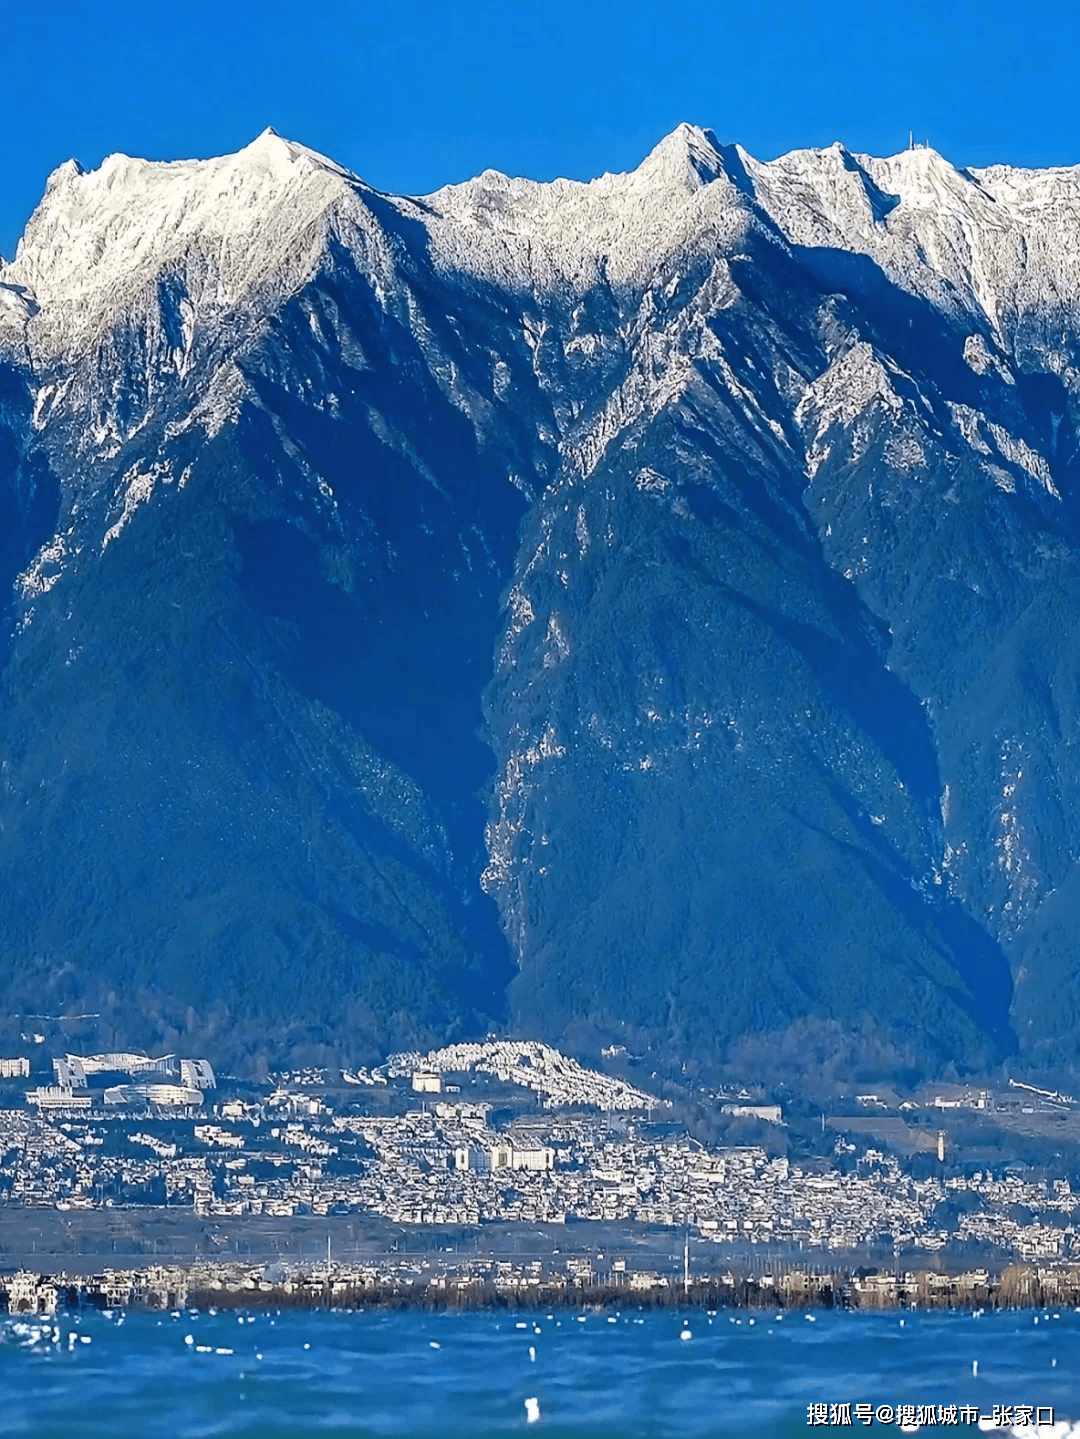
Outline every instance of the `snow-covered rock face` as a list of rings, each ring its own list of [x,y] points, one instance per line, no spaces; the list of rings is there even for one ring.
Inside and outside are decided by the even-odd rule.
[[[1026,172],[1003,166],[960,172],[933,150],[918,148],[884,159],[852,154],[839,145],[759,163],[738,146],[720,146],[711,132],[683,125],[661,142],[636,171],[580,181],[531,182],[488,171],[475,180],[438,191],[419,202],[379,197],[427,229],[435,263],[474,276],[534,286],[559,283],[587,290],[601,273],[613,284],[648,283],[665,258],[688,246],[730,246],[751,218],[767,217],[793,245],[830,246],[871,257],[902,288],[986,319],[996,333],[1007,317],[1048,305],[1075,314],[1080,264],[1075,238],[1080,216],[1080,167]],[[70,160],[55,171],[2,282],[8,322],[33,320],[32,333],[43,350],[85,344],[161,275],[198,257],[213,277],[205,302],[232,309],[269,283],[277,293],[310,279],[323,255],[326,216],[355,220],[372,191],[335,162],[268,130],[238,154],[208,161],[150,162],[113,154],[90,174]]]
[[[587,183],[562,180],[546,183],[512,179],[490,170],[473,181],[443,189],[426,198],[433,212],[427,220],[435,262],[440,268],[490,280],[517,291],[555,290],[586,293],[599,284],[641,289],[650,285],[667,258],[688,248],[730,249],[751,219],[744,198],[728,174],[723,157],[711,133],[683,125],[659,145],[634,173],[606,175]]]
[[[263,1045],[334,1044],[351,1054],[487,1025],[507,1001],[523,1030],[626,1036],[705,1056],[790,1024],[840,1022],[886,1064],[982,1057],[1017,1041],[1051,1057],[1074,1057],[1072,932],[1080,915],[1080,765],[1076,763],[1080,374],[1080,171],[958,170],[926,148],[879,160],[834,146],[762,163],[704,130],[681,125],[630,174],[542,184],[490,172],[422,198],[382,195],[333,162],[268,131],[234,157],[160,164],[113,156],[91,173],[70,162],[54,173],[11,263],[0,267],[0,584],[6,597],[0,921],[12,1008],[48,984],[136,1043],[186,1027],[250,1057]]]
[[[320,257],[325,239],[317,223],[355,180],[346,171],[301,146],[288,143],[269,130],[238,154],[214,160],[154,163],[117,154],[107,158],[98,170],[88,173],[70,160],[51,175],[43,200],[29,222],[13,263],[3,271],[3,284],[20,286],[38,308],[29,319],[29,339],[35,355],[45,359],[77,352],[92,343],[165,275],[178,272],[191,282],[194,303],[212,312],[232,310],[267,285],[280,296],[310,276]]]
[[[911,294],[924,296],[945,313],[969,317],[1001,343],[1012,344],[1018,319],[1041,310],[1058,312],[1075,338],[1080,261],[1075,238],[1080,217],[1080,168],[1020,172],[1003,166],[960,172],[934,151],[920,147],[886,159],[852,154],[837,144],[824,151],[799,151],[765,164],[746,158],[757,198],[792,244],[835,248],[872,258],[891,281]]]

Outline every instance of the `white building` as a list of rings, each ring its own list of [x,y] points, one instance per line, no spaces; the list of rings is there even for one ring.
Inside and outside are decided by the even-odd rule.
[[[194,1130],[194,1138],[208,1145],[226,1148],[243,1149],[245,1144],[243,1137],[234,1134],[216,1125],[195,1125]]]
[[[782,1121],[782,1106],[774,1104],[735,1103],[728,1103],[721,1106],[721,1113],[735,1117],[741,1117],[754,1118],[779,1125]]]
[[[534,1172],[544,1172],[553,1170],[555,1154],[552,1147],[542,1147],[527,1149],[521,1149],[514,1147],[512,1158],[512,1167],[516,1170],[522,1170]]]
[[[538,1172],[554,1169],[554,1150],[548,1147],[520,1148],[514,1144],[512,1140],[506,1139],[491,1145],[489,1150],[490,1166],[491,1170],[506,1169]]]
[[[28,1058],[0,1058],[0,1078],[25,1078],[29,1076],[30,1068]]]
[[[62,1110],[89,1109],[92,1103],[91,1095],[85,1092],[74,1092],[70,1089],[62,1086],[44,1086],[27,1092],[27,1100],[42,1109]]]
[[[132,1105],[147,1105],[162,1108],[196,1108],[203,1104],[203,1095],[201,1090],[179,1084],[150,1082],[114,1086],[104,1089],[104,1103],[111,1106]]]
[[[59,1297],[56,1287],[32,1272],[20,1271],[12,1276],[8,1283],[8,1309],[10,1313],[41,1313],[50,1314],[55,1313]]]
[[[203,1090],[208,1090],[216,1088],[216,1077],[208,1061],[186,1059],[180,1061],[180,1081],[183,1086]]]
[[[415,1092],[438,1094],[442,1092],[442,1077],[440,1073],[421,1071],[412,1073],[412,1087]]]
[[[457,1146],[454,1151],[454,1166],[457,1171],[468,1171],[480,1173],[487,1173],[491,1168],[491,1160],[489,1150],[475,1145]]]
[[[83,1090],[87,1089],[86,1074],[82,1061],[78,1057],[68,1056],[64,1058],[54,1058],[53,1063],[57,1084],[60,1088],[71,1090]]]
[[[175,1056],[168,1055],[155,1059],[128,1052],[110,1052],[85,1057],[66,1055],[67,1063],[80,1065],[84,1074],[123,1072],[133,1075],[167,1075],[175,1073],[177,1066]]]
[[[493,1171],[502,1168],[513,1169],[514,1147],[511,1141],[507,1140],[497,1142],[489,1147],[490,1167]]]

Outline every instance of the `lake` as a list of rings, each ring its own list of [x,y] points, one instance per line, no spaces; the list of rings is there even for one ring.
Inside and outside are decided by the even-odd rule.
[[[492,1435],[626,1436],[784,1435],[844,1427],[850,1405],[851,1428],[898,1434],[897,1420],[976,1434],[997,1418],[1009,1433],[1028,1408],[1041,1423],[1014,1432],[1063,1436],[1067,1421],[1080,1420],[1080,1313],[1069,1310],[960,1314],[718,1311],[525,1314],[495,1310],[469,1313],[364,1312],[60,1314],[55,1320],[0,1320],[0,1434],[32,1436],[253,1436],[462,1436],[471,1439]],[[859,1405],[871,1406],[872,1423],[861,1423]]]

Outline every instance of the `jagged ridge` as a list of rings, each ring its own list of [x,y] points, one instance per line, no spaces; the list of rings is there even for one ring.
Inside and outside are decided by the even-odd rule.
[[[501,1016],[506,979],[514,1023],[555,1038],[632,1034],[684,1056],[724,1053],[753,1033],[851,1034],[883,1064],[981,1062],[1019,1043],[1036,1058],[1071,1061],[1077,773],[1070,738],[1075,689],[1076,452],[1079,171],[958,170],[928,149],[879,160],[835,146],[762,163],[697,127],[680,126],[631,174],[545,184],[486,174],[419,199],[381,195],[335,164],[268,131],[235,157],[164,165],[113,157],[92,173],[61,166],[0,281],[0,495],[11,634],[5,657],[0,845],[11,881],[3,908],[13,1010],[42,985],[97,1003],[118,1032],[187,1030],[254,1056],[269,1043],[368,1049],[475,1028]]]

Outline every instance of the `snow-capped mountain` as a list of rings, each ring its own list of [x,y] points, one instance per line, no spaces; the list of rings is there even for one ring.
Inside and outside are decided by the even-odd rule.
[[[0,285],[0,591],[5,597],[0,714],[0,960],[11,1013],[97,1010],[109,1037],[193,1038],[251,1062],[289,1046],[347,1055],[482,1028],[495,1020],[559,1040],[631,1037],[686,1057],[845,1054],[886,1064],[978,1063],[1017,1046],[1036,1062],[1074,1062],[1080,841],[1079,489],[1080,171],[958,170],[928,148],[877,160],[835,146],[762,163],[707,131],[681,125],[630,174],[542,184],[491,173],[418,199],[380,194],[325,157],[268,132],[233,157],[161,165],[114,155],[89,174],[71,161],[55,172]]]

